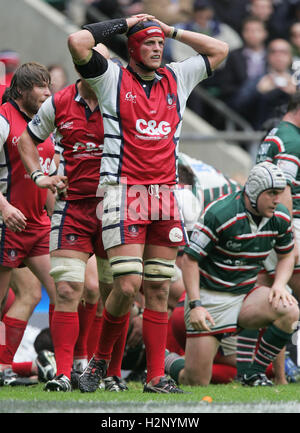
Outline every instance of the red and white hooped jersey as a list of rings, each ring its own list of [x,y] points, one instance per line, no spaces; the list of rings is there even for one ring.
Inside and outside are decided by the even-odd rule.
[[[101,168],[100,184],[126,183],[130,185],[141,184],[145,185],[156,184],[175,184],[177,180],[177,153],[183,114],[188,96],[196,85],[210,74],[209,64],[205,56],[197,55],[182,62],[172,63],[156,71],[154,80],[149,97],[146,95],[143,84],[129,68],[120,67],[108,59],[108,69],[101,75],[87,80],[97,95],[103,118],[104,130],[104,148],[102,157]]]
[[[98,106],[92,113],[79,92],[76,84],[73,84],[63,89],[47,99],[42,105],[34,118],[28,125],[28,131],[33,138],[37,141],[43,141],[51,132],[55,130],[56,151],[60,154],[60,161],[58,174],[67,176],[69,185],[66,200],[74,200],[96,196],[97,189],[99,182],[101,160],[104,136],[102,117]]]
[[[27,124],[30,119],[25,113],[21,112],[18,106],[14,101],[11,100],[0,107],[0,191],[8,201],[11,204],[20,210],[27,217],[27,224],[35,225],[39,225],[46,221],[49,223],[49,219],[45,210],[45,206],[48,189],[42,189],[36,186],[27,173],[19,155],[18,148],[18,142],[21,135],[26,128]],[[38,150],[40,157],[40,163],[44,174],[49,174],[51,164],[54,154],[54,144],[51,138],[49,138],[38,145]],[[0,217],[0,222],[2,222],[2,217]]]

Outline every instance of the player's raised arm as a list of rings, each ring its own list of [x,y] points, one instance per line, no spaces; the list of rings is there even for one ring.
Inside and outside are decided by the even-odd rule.
[[[154,19],[161,27],[164,32],[166,37],[172,38],[177,40],[188,45],[200,54],[206,55],[210,63],[211,69],[213,70],[227,57],[229,49],[228,44],[222,41],[206,35],[205,34],[187,30],[177,29],[162,22],[158,20]]]
[[[68,47],[73,59],[74,63],[79,65],[86,64],[90,59],[92,55],[92,48],[99,43],[105,43],[107,39],[117,34],[123,34],[127,32],[127,30],[140,21],[153,18],[154,17],[146,14],[141,14],[126,18],[122,18],[89,24],[83,27],[85,28],[70,35],[68,39]]]

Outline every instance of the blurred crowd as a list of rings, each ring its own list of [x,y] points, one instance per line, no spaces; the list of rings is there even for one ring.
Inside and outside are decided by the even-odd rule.
[[[160,20],[176,27],[204,33],[227,42],[230,48],[229,56],[211,77],[199,85],[211,95],[220,100],[241,116],[257,131],[266,130],[272,122],[280,118],[286,107],[288,99],[297,89],[300,76],[300,0],[130,0],[43,0],[62,12],[79,25],[96,21],[100,18],[116,18],[146,12],[154,15]],[[225,129],[225,120],[217,117],[202,99],[193,91],[187,106],[218,129]],[[165,47],[164,62],[180,60],[190,56],[192,49],[173,39],[168,39]],[[55,82],[58,81],[58,88],[63,87],[67,82],[66,74],[59,65],[50,65]],[[124,57],[126,40],[121,38],[117,42],[113,41],[110,47],[118,56]]]

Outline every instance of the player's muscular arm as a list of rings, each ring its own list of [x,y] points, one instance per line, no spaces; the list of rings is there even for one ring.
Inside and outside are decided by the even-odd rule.
[[[213,70],[227,57],[229,50],[228,44],[224,42],[211,37],[201,33],[185,30],[179,29],[175,29],[176,39],[183,43],[187,44],[197,52],[201,54],[206,55],[210,63],[211,69]],[[158,22],[162,28],[164,32],[166,37],[174,37],[174,27],[169,26],[165,24],[160,21],[155,19],[154,21]]]
[[[81,65],[87,63],[90,59],[92,55],[92,49],[95,45],[95,39],[90,31],[84,29],[80,31],[70,35],[68,39],[68,47],[72,57],[75,64]]]
[[[126,19],[122,18],[85,25],[83,30],[71,34],[68,38],[68,47],[73,59],[74,63],[78,65],[84,65],[90,61],[92,54],[92,48],[99,43],[106,43],[113,35],[126,33],[128,29],[142,20],[155,18],[153,16],[146,14],[139,14]]]
[[[31,137],[28,132],[26,128],[19,139],[18,146],[19,154],[27,172],[30,174],[36,170],[41,169],[40,164],[39,154],[37,148],[38,143],[34,141],[32,137]]]
[[[67,177],[63,176],[56,175],[51,177],[44,175],[40,165],[39,153],[37,149],[37,145],[26,129],[22,134],[18,143],[18,148],[21,159],[24,165],[26,170],[31,177],[34,182],[41,188],[46,188],[50,189],[53,193],[57,192],[66,195]]]
[[[197,260],[188,254],[184,254],[182,261],[182,271],[183,279],[185,287],[189,300],[190,301],[199,300],[200,294],[200,275]],[[190,322],[194,329],[198,330],[202,330],[211,331],[206,321],[208,320],[214,326],[214,322],[211,316],[205,308],[201,306],[198,306],[190,310]]]

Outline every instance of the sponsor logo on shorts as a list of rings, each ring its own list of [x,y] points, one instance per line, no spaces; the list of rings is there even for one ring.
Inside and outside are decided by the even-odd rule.
[[[130,236],[133,237],[137,237],[139,233],[139,229],[138,225],[131,225],[129,226],[128,227],[128,231]]]
[[[17,259],[18,255],[18,254],[17,250],[13,249],[8,249],[7,252],[8,257],[11,261],[15,261]]]
[[[169,238],[171,242],[181,242],[183,238],[183,234],[182,230],[178,227],[175,227],[171,229],[169,233]]]
[[[69,234],[67,235],[66,236],[67,242],[72,245],[73,245],[77,242],[78,238],[79,237],[75,234]]]

